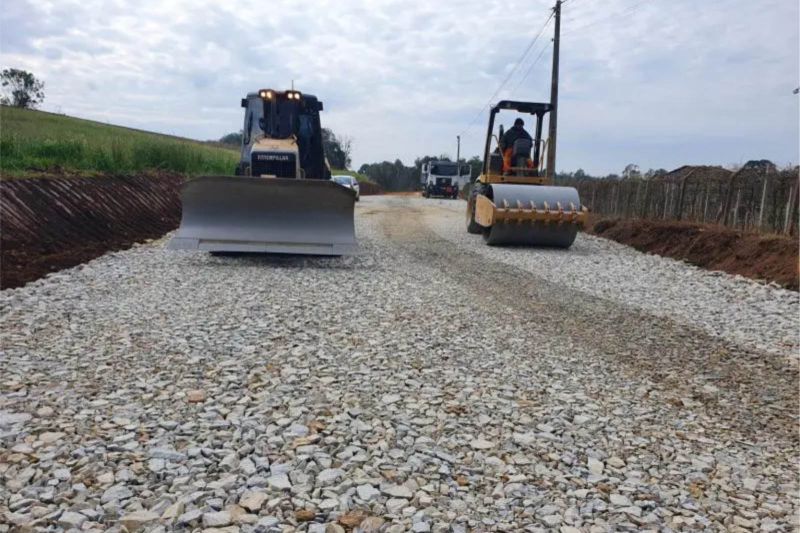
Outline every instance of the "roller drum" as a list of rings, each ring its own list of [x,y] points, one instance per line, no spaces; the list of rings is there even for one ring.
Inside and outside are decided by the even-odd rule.
[[[579,229],[578,224],[567,222],[560,223],[552,222],[547,223],[540,221],[531,222],[501,221],[484,230],[484,238],[488,245],[524,245],[569,248],[575,240]],[[500,209],[506,204],[512,209],[520,205],[527,209],[531,209],[532,201],[538,210],[543,210],[545,201],[551,210],[555,211],[559,203],[566,212],[573,206],[576,210],[581,207],[578,191],[571,187],[503,184],[492,184],[491,189],[493,203]]]

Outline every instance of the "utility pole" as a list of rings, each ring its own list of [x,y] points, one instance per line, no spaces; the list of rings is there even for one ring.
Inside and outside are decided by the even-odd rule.
[[[547,175],[552,181],[555,177],[556,153],[557,127],[558,97],[559,61],[560,37],[560,21],[562,0],[557,0],[554,10],[555,26],[553,44],[553,58],[550,102],[552,107],[549,119],[549,133],[547,163]]]
[[[461,175],[460,170],[460,135],[457,135],[457,161],[456,159],[457,165],[457,171],[459,180]]]

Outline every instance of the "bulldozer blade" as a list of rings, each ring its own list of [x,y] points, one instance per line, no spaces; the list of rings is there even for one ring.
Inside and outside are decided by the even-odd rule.
[[[357,252],[354,225],[355,194],[332,181],[222,176],[207,176],[194,179],[184,184],[182,192],[182,217],[179,229],[168,245],[169,249],[200,250],[215,252],[249,252],[324,255],[350,255]]]
[[[581,208],[578,192],[575,188],[567,187],[507,184],[492,184],[492,200],[498,212],[508,209],[519,214],[519,220],[499,220],[483,231],[485,241],[491,245],[524,245],[569,248],[576,238],[580,225],[570,220],[568,216],[563,216],[561,220],[555,220],[559,207],[575,212]],[[537,213],[542,220],[536,220]]]

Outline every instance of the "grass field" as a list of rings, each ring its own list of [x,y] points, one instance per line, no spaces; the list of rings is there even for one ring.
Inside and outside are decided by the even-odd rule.
[[[21,176],[33,171],[46,171],[61,168],[73,171],[102,172],[132,172],[146,170],[166,170],[189,174],[209,173],[220,174],[232,174],[239,157],[238,151],[206,143],[100,123],[51,113],[0,106],[0,174],[8,176]]]

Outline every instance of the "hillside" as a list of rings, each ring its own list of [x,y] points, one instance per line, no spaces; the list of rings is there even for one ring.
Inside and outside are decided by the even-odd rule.
[[[189,174],[209,173],[231,174],[238,159],[238,152],[229,148],[197,141],[39,111],[0,106],[0,173],[5,177],[21,177],[33,172],[50,171],[60,169],[84,173],[103,172],[121,173],[148,170],[163,170]]]

